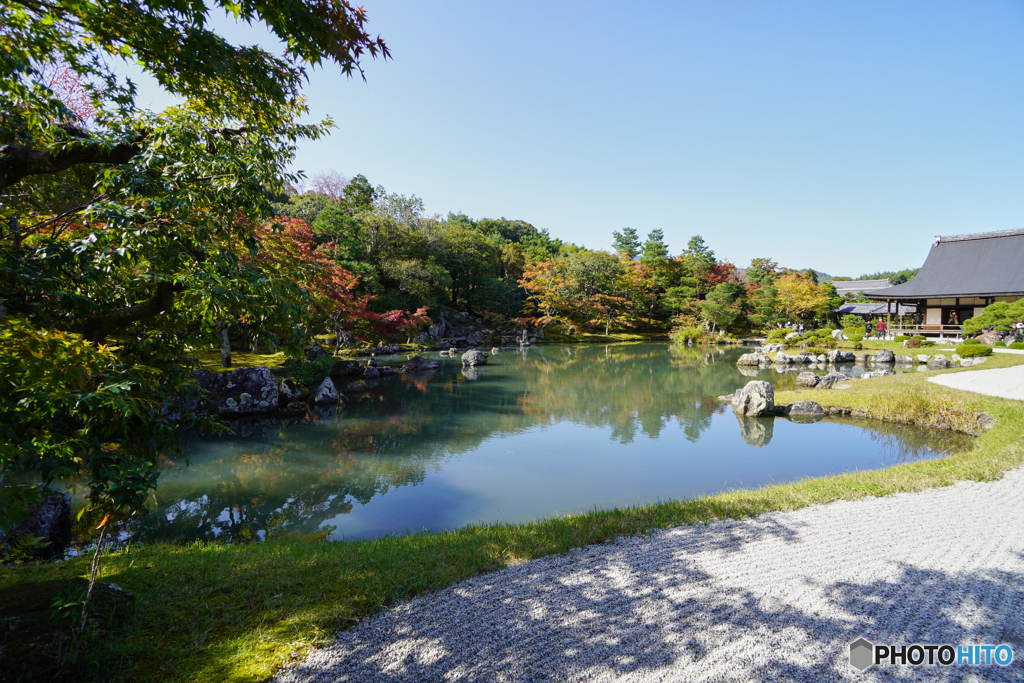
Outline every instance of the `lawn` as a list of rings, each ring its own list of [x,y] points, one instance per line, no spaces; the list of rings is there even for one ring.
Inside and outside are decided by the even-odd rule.
[[[778,392],[777,403],[808,399],[894,421],[963,426],[976,424],[977,413],[984,412],[996,419],[992,428],[982,432],[973,449],[945,458],[749,490],[734,491],[717,496],[553,518],[529,524],[473,526],[453,531],[333,543],[314,537],[230,546],[215,544],[133,546],[106,558],[99,573],[102,581],[113,582],[136,595],[136,606],[122,632],[110,636],[93,652],[96,669],[81,668],[80,676],[129,681],[262,681],[315,646],[325,644],[333,632],[400,601],[448,586],[458,581],[538,557],[661,528],[725,518],[741,518],[773,510],[790,510],[814,504],[950,485],[957,480],[991,480],[1024,463],[1024,413],[1019,402],[959,392],[927,382],[928,371],[854,382],[849,390]],[[0,586],[87,575],[87,560],[78,559],[57,563],[0,567]],[[1024,364],[1024,356],[1004,354],[992,357],[981,369]]]

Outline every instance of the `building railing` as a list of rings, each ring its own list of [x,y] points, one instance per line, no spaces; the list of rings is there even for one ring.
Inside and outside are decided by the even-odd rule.
[[[962,330],[960,325],[951,325],[925,324],[893,324],[889,326],[889,332],[894,335],[903,335],[912,336],[916,335],[931,336],[937,336],[941,338],[951,337],[956,338],[962,337]]]

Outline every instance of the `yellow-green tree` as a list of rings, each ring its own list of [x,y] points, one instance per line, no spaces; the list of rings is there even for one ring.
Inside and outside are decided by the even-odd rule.
[[[788,318],[796,320],[816,315],[825,315],[828,311],[831,298],[826,288],[813,282],[812,278],[796,272],[790,272],[780,277],[775,284],[780,305]]]

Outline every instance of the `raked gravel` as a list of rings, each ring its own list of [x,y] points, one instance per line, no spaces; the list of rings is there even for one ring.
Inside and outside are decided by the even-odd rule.
[[[839,502],[745,520],[684,527],[532,561],[413,600],[365,620],[277,679],[278,683],[325,681],[834,681],[1024,681],[1024,467],[990,483],[960,482],[954,486],[881,498]],[[987,666],[940,667],[880,666],[859,674],[848,663],[848,644],[862,636],[876,643],[1011,644],[1015,659],[1009,667]]]

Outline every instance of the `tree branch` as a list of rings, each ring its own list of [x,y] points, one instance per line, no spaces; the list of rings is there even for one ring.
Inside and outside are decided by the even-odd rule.
[[[97,343],[101,343],[113,332],[131,323],[159,315],[172,306],[176,292],[183,291],[184,286],[166,281],[157,284],[156,293],[152,298],[144,302],[112,311],[104,315],[91,318],[86,320],[83,326],[83,335],[87,340]]]
[[[80,164],[105,164],[116,165],[126,163],[143,149],[139,144],[122,143],[112,146],[89,144],[73,144],[54,152],[13,145],[0,146],[0,189],[6,188],[31,175],[54,174]]]

